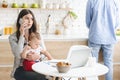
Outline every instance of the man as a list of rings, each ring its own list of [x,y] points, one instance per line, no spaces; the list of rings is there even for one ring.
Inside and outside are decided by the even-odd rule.
[[[102,49],[104,62],[104,66],[105,64],[109,69],[108,73],[105,76],[105,80],[113,80],[113,52],[114,44],[115,44],[117,40],[116,39],[115,30],[119,25],[119,13],[120,15],[119,10],[119,0],[88,0],[86,10],[86,23],[89,30],[89,36],[88,43],[89,47],[91,47],[93,49],[92,52],[93,57],[97,57],[96,58],[98,62],[99,53],[100,49]]]

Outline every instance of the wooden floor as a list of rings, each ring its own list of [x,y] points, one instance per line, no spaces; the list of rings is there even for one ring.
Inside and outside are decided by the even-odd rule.
[[[12,80],[10,79],[10,75],[12,68],[11,67],[0,67],[0,80]]]
[[[10,73],[12,69],[12,67],[0,67],[0,80],[11,80],[10,77]],[[120,65],[115,65],[114,68],[114,80],[120,80]],[[105,80],[104,77],[105,76],[101,76],[100,75],[99,80]]]
[[[114,80],[120,80],[120,64],[115,66],[114,67]]]

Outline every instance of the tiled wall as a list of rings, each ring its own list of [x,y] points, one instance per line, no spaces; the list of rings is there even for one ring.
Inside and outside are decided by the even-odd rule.
[[[41,32],[44,33],[45,33],[46,27],[46,22],[49,14],[50,16],[51,14],[50,21],[50,30],[49,30],[50,32],[48,33],[54,33],[55,29],[56,29],[56,25],[61,23],[61,22],[63,18],[67,14],[68,10],[64,9],[66,10],[62,9],[64,10],[56,10],[40,9],[31,9],[35,15],[37,22],[40,27]],[[72,34],[79,35],[85,33],[89,32],[88,31],[86,27],[85,20],[85,13],[86,1],[88,0],[69,0],[70,5],[75,13],[79,16],[78,17],[77,19],[72,21],[73,22],[69,22],[69,32],[70,36]],[[31,5],[33,3],[40,3],[40,0],[7,0],[8,4],[9,4],[8,8],[1,8],[0,6],[0,29],[4,28],[6,26],[15,26],[15,24],[18,14],[21,9],[14,9],[10,8],[12,3],[15,2],[19,4],[20,5],[24,4],[22,3],[28,3],[26,4]],[[53,3],[58,3],[60,4],[66,2],[64,1],[69,1],[67,0],[44,0],[46,1],[46,5],[48,3],[55,4]],[[59,26],[61,30],[63,30],[63,26]],[[2,0],[0,0],[1,1],[0,4],[1,6]]]

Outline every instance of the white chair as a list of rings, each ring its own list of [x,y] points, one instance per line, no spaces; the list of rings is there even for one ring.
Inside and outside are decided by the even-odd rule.
[[[85,66],[88,60],[88,59],[91,55],[91,48],[87,47],[89,46],[83,45],[74,45],[70,47],[67,58],[67,61],[71,63],[72,67],[73,68],[83,66]]]

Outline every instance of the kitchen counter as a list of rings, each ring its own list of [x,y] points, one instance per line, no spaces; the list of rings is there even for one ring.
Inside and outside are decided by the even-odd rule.
[[[88,36],[84,34],[80,35],[42,35],[43,39],[46,41],[55,41],[53,40],[62,41],[62,40],[65,41],[70,41],[74,40],[83,41],[88,39]],[[9,35],[4,35],[0,36],[0,41],[8,41],[8,39]]]
[[[0,41],[8,41],[8,39],[9,35],[4,35],[0,36]]]
[[[60,41],[74,41],[75,40],[80,41],[84,41],[88,39],[88,35],[86,34],[83,34],[79,35],[42,35],[43,39],[46,41],[57,41],[55,40]],[[8,41],[8,39],[9,35],[4,35],[0,36],[0,41]],[[120,36],[117,36],[117,39],[120,40]]]
[[[66,41],[75,41],[73,40],[83,41],[88,39],[88,36],[84,34],[80,35],[42,35],[44,40],[49,41],[54,41],[55,40],[60,41],[58,40],[63,41],[61,40]]]

